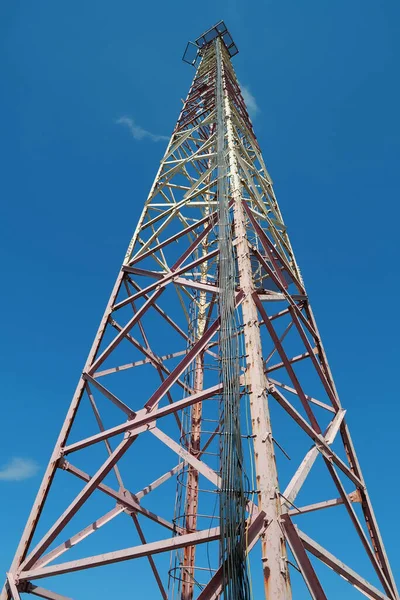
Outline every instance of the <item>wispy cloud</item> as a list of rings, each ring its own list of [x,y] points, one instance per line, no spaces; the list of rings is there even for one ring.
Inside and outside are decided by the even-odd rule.
[[[146,130],[139,125],[135,123],[134,119],[130,117],[124,116],[115,121],[118,124],[120,124],[128,128],[132,135],[136,140],[140,141],[144,139],[148,139],[154,142],[165,141],[169,139],[167,136],[152,133]]]
[[[241,88],[242,94],[250,116],[251,118],[255,118],[258,113],[260,110],[258,106],[255,98],[247,86],[242,85]]]
[[[39,469],[39,465],[35,461],[31,459],[14,457],[9,460],[0,470],[0,481],[21,481],[33,477],[37,473]]]

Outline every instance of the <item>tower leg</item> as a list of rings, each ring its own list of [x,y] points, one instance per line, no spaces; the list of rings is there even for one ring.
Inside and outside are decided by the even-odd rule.
[[[186,517],[186,528],[188,533],[195,532],[197,527],[198,500],[199,498],[199,472],[189,464],[188,468],[187,485],[187,491],[185,511]],[[182,583],[181,600],[193,600],[195,577],[195,563],[196,545],[186,546],[183,553],[182,576]],[[189,452],[197,458],[200,452],[201,436],[202,402],[193,405],[191,413],[191,428],[189,440]],[[199,295],[199,299],[197,311],[196,334],[196,340],[200,339],[204,332],[206,321],[206,294],[202,290]],[[204,384],[204,355],[202,352],[196,359],[195,365],[194,384],[193,388],[195,393],[202,391]],[[207,282],[207,261],[201,265],[201,276],[200,280],[203,284]],[[207,236],[202,244],[202,251],[203,255],[207,255]]]
[[[187,494],[185,511],[186,517],[186,528],[188,533],[196,531],[197,523],[198,501],[199,490],[198,489],[199,475],[198,471],[189,464],[187,482]],[[195,563],[195,545],[185,547],[183,556],[182,583],[182,592],[181,596],[182,600],[192,600],[193,596],[195,575],[194,571]],[[195,404],[192,408],[191,425],[190,444],[189,449],[190,453],[197,457],[200,451],[201,428],[202,402]],[[202,390],[203,384],[203,357],[201,354],[196,361],[195,382],[194,389],[196,393]]]

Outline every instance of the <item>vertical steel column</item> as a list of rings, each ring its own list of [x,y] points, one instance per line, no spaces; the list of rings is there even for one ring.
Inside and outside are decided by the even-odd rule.
[[[195,532],[197,527],[198,502],[199,494],[199,472],[191,465],[188,466],[186,507],[185,508],[187,533]],[[181,596],[182,600],[192,600],[194,592],[195,574],[195,559],[196,545],[193,545],[184,547],[182,571],[182,591]],[[191,429],[188,451],[197,458],[200,452],[201,435],[202,401],[193,405],[191,409]],[[200,339],[204,332],[206,319],[206,293],[201,291],[199,297],[196,328],[196,341]],[[202,352],[197,357],[195,363],[194,386],[194,393],[202,392],[204,380],[204,353]],[[207,282],[207,263],[201,264],[201,276],[200,281],[203,283]],[[207,236],[202,243],[202,253],[204,257],[207,253]]]
[[[189,463],[187,478],[187,490],[185,506],[185,525],[188,533],[195,532],[197,528],[199,504],[199,472]],[[195,581],[195,567],[196,545],[189,545],[184,548],[182,567],[182,577],[181,600],[192,600],[194,595]],[[188,451],[197,458],[201,451],[202,405],[202,401],[191,406],[190,433],[188,440]],[[197,341],[201,338],[205,330],[206,324],[207,299],[205,291],[200,291],[197,306],[197,311],[195,329]],[[204,352],[201,352],[196,358],[195,362],[193,387],[194,393],[202,392],[204,385]],[[200,283],[207,283],[208,261],[200,264]],[[201,243],[201,254],[206,257],[208,250],[208,234]],[[204,216],[208,216],[210,211],[207,206],[204,211]],[[205,179],[208,183],[211,179],[211,174]],[[208,159],[208,166],[212,161]],[[205,224],[204,229],[209,225]]]
[[[278,491],[278,481],[268,404],[267,387],[263,367],[262,351],[257,308],[253,299],[254,287],[248,241],[246,236],[245,215],[242,203],[241,183],[235,149],[235,138],[230,105],[224,70],[223,51],[220,40],[217,41],[217,68],[221,69],[228,150],[229,178],[230,193],[234,204],[234,226],[236,238],[237,261],[240,287],[245,295],[242,306],[246,355],[246,382],[250,392],[250,407],[258,492],[258,505],[260,510],[264,511],[269,525],[261,538],[265,593],[267,600],[290,600],[291,594],[288,567],[285,559],[286,553],[285,541],[280,524],[280,499]]]

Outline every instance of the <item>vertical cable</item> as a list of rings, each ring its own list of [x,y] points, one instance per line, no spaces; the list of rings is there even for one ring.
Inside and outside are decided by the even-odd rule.
[[[225,124],[223,71],[220,39],[215,40],[217,69],[216,74],[217,153],[217,189],[219,220],[219,275],[220,349],[220,367],[223,390],[220,415],[221,443],[221,483],[220,506],[221,548],[221,561],[223,566],[224,600],[248,600],[250,596],[246,559],[245,519],[246,501],[244,490],[244,466],[240,422],[240,361],[238,337],[239,333],[236,321],[235,305],[236,265],[232,232],[232,220],[229,207],[229,188],[225,141]]]

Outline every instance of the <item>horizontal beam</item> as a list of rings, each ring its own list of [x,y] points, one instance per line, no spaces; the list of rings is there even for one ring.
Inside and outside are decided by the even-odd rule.
[[[309,357],[309,354],[310,353],[306,352],[288,359],[289,364],[293,364]],[[267,374],[271,372],[282,368],[285,366],[284,362],[279,362],[281,363],[276,363],[268,367],[266,367],[265,372]]]
[[[124,549],[77,560],[46,567],[24,571],[20,572],[20,581],[29,580],[58,575],[101,566],[165,552],[173,551],[188,545],[196,545],[217,540],[220,536],[220,529],[217,527],[206,530],[202,530],[192,533],[148,543]]]
[[[305,514],[307,513],[325,509],[343,504],[343,500],[340,498],[333,499],[320,502],[299,507],[289,510],[287,514],[292,517],[299,515]]]
[[[149,358],[145,358],[142,360],[133,362],[120,365],[101,371],[95,372],[95,378],[99,378],[111,374],[134,368],[148,364],[152,364],[153,360]],[[183,350],[159,357],[161,362],[181,356],[187,354],[187,349]],[[127,339],[129,340],[129,336]]]
[[[189,287],[194,289],[198,289],[202,291],[213,293],[220,293],[220,289],[218,286],[211,284],[196,281],[181,277],[178,277],[173,280],[173,284],[183,287]]]

